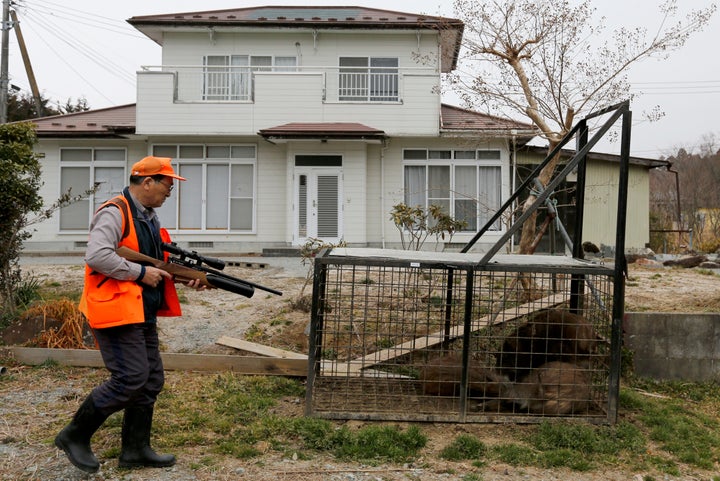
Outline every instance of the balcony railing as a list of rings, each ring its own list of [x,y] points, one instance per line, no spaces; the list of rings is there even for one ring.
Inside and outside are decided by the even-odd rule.
[[[270,73],[274,76],[286,76],[291,89],[293,76],[299,73],[308,75],[317,74],[322,80],[322,100],[326,102],[402,102],[403,76],[416,75],[440,77],[435,70],[428,68],[416,68],[406,69],[373,67],[369,68],[311,67],[259,67],[237,66],[154,66],[142,68],[146,71],[171,73],[174,77],[174,99],[179,102],[253,102],[256,84],[259,80],[258,73]]]

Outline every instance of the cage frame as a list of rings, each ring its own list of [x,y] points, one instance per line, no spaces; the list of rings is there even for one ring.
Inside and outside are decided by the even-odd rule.
[[[452,285],[455,274],[465,275],[465,315],[463,336],[470,336],[473,296],[473,280],[477,274],[485,272],[550,273],[570,275],[569,311],[576,312],[580,309],[583,296],[590,282],[586,277],[597,275],[612,279],[612,309],[610,315],[610,339],[606,415],[602,417],[586,417],[589,422],[613,424],[617,423],[620,376],[622,337],[621,329],[624,312],[624,283],[627,266],[625,255],[625,226],[627,215],[630,139],[632,112],[627,101],[592,113],[580,121],[552,150],[545,159],[477,233],[459,253],[432,252],[353,248],[333,248],[324,250],[314,260],[313,290],[309,339],[308,371],[305,410],[306,415],[340,419],[466,422],[539,422],[547,416],[468,416],[467,405],[469,343],[463,342],[459,408],[457,415],[405,415],[401,413],[324,412],[314,407],[313,398],[316,379],[322,375],[322,328],[324,320],[323,296],[327,286],[328,269],[332,266],[355,265],[394,267],[412,269],[444,269],[448,272],[446,305],[451,306]],[[621,119],[621,147],[617,199],[615,257],[613,264],[600,264],[584,260],[582,245],[583,203],[585,190],[586,155],[619,119]],[[557,256],[496,254],[521,227],[524,221],[547,201],[554,190],[572,170],[577,170],[577,211],[571,256]],[[480,254],[469,252],[473,245],[516,202],[523,191],[531,187],[540,172],[572,138],[576,138],[576,153],[539,193],[531,206],[519,216],[487,252]],[[610,115],[589,140],[588,121],[604,115]]]

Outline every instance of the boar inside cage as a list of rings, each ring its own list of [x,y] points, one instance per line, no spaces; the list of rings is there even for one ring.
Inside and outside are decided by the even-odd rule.
[[[497,256],[495,262],[481,266],[473,254],[433,253],[364,249],[335,248],[316,258],[306,410],[308,415],[337,419],[391,420],[447,422],[537,422],[550,416],[581,419],[596,423],[613,423],[616,415],[617,390],[612,388],[619,376],[618,329],[612,321],[613,270],[606,266],[562,256]]]

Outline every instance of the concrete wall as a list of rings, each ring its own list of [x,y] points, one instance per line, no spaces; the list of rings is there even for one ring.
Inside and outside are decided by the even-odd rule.
[[[704,381],[720,381],[720,313],[695,314],[681,313],[661,313],[643,312],[641,313],[626,313],[624,324],[624,345],[634,353],[633,360],[635,372],[637,376],[663,380]]]

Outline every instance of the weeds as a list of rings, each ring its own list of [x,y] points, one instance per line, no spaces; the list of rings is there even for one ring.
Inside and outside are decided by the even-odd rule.
[[[441,451],[440,456],[443,459],[455,461],[473,459],[477,459],[485,455],[487,451],[485,444],[474,436],[465,434],[459,436]]]
[[[502,436],[495,436],[485,427],[450,438],[436,454],[427,449],[428,435],[424,424],[398,426],[385,423],[342,423],[302,415],[303,384],[300,380],[282,377],[244,376],[232,373],[214,374],[171,373],[156,406],[158,422],[154,424],[153,439],[157,449],[174,451],[191,457],[188,464],[206,470],[221,469],[226,458],[251,459],[262,464],[264,454],[273,451],[289,458],[308,460],[320,456],[371,465],[422,462],[432,466],[433,458],[459,463],[456,468],[447,468],[464,480],[482,480],[482,468],[502,463],[520,468],[533,466],[543,469],[565,469],[577,472],[618,468],[632,472],[646,472],[645,479],[662,479],[692,472],[716,473],[720,455],[720,426],[717,416],[719,387],[715,384],[663,383],[635,380],[632,386],[621,389],[620,406],[622,420],[613,426],[560,421],[502,429]],[[28,386],[46,386],[72,379],[83,379],[88,388],[106,377],[102,370],[82,370],[64,367],[50,362],[35,368],[13,372],[0,378],[0,386],[8,392]],[[118,414],[111,417],[97,435],[98,452],[104,457],[116,457],[122,417]],[[32,442],[51,442],[52,437],[66,420],[65,416],[47,426],[48,433]],[[702,479],[720,481],[720,477],[707,474]],[[203,456],[193,458],[199,447]]]

